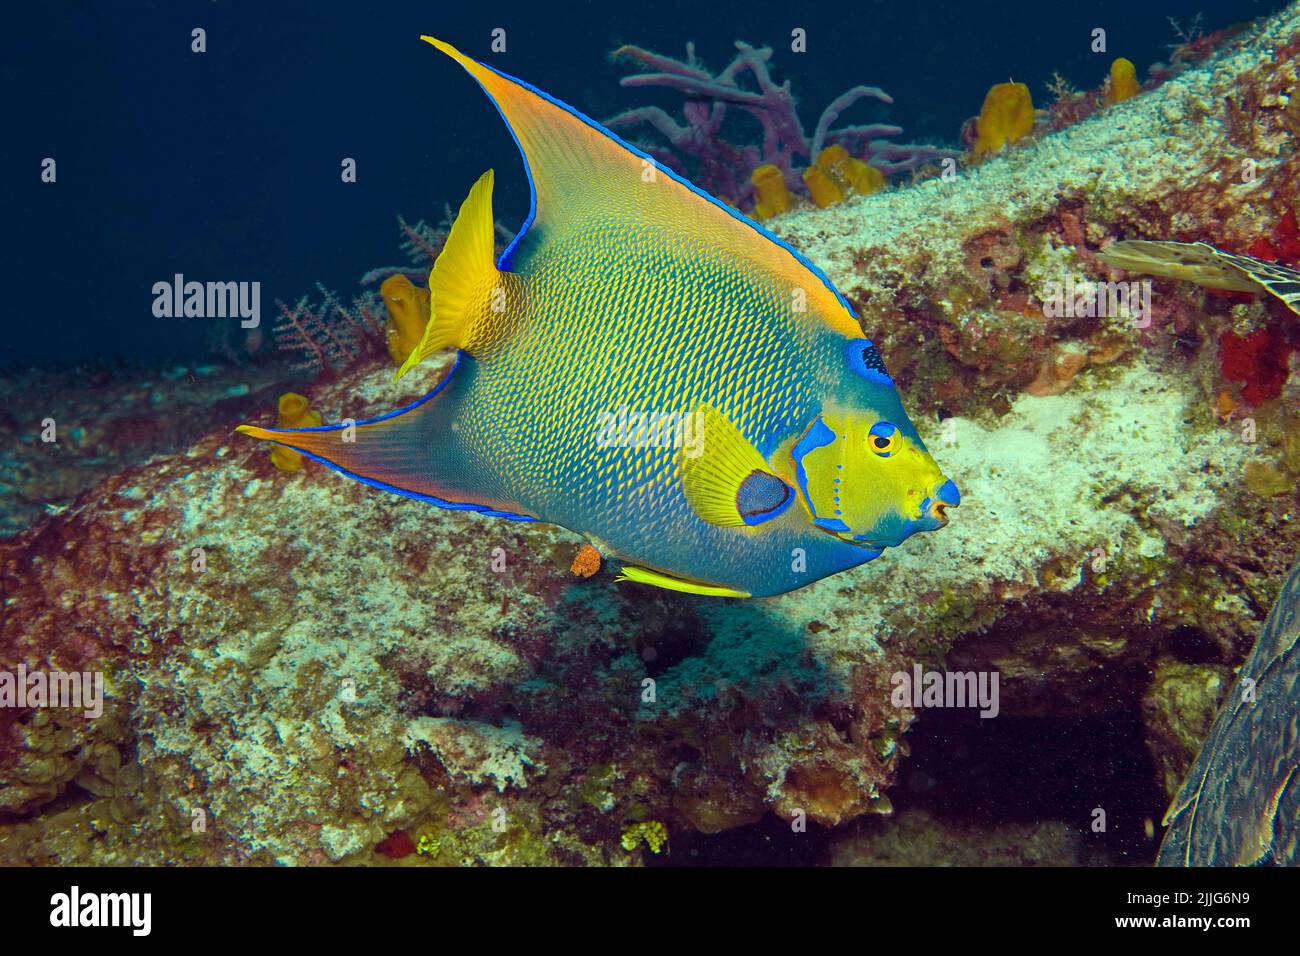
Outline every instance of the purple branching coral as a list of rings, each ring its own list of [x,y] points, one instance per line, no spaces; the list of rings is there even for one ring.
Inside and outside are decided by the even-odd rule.
[[[383,267],[371,270],[361,277],[360,284],[365,286],[380,282],[393,275],[403,275],[415,282],[425,282],[444,245],[452,223],[452,213],[449,205],[446,210],[446,219],[442,228],[435,228],[421,220],[411,226],[400,214],[397,221],[402,235],[401,248],[408,258],[408,265]]]
[[[298,356],[290,365],[295,369],[315,372],[342,371],[361,359],[379,353],[384,344],[384,310],[376,293],[368,292],[355,298],[350,307],[343,305],[335,293],[318,283],[321,301],[313,304],[310,296],[303,296],[292,307],[277,299],[276,304],[280,311],[273,328],[277,349]]]
[[[759,165],[773,164],[783,172],[788,188],[803,191],[802,178],[795,168],[795,157],[802,157],[804,166],[811,163],[824,147],[837,144],[887,174],[913,170],[929,160],[960,155],[950,150],[915,144],[895,144],[885,138],[901,134],[901,127],[880,123],[831,129],[840,114],[859,100],[874,99],[891,105],[894,100],[878,87],[856,86],[840,95],[825,108],[810,139],[800,121],[789,81],[776,85],[767,65],[773,51],[736,41],[738,55],[722,72],[712,76],[696,59],[693,43],[688,43],[686,62],[634,46],[620,47],[611,56],[631,60],[653,71],[625,77],[619,83],[625,87],[657,87],[675,90],[688,98],[683,107],[685,126],[659,107],[637,107],[613,117],[605,124],[614,129],[645,123],[664,137],[670,148],[644,147],[651,156],[683,174],[682,156],[694,159],[693,182],[715,195],[737,204],[748,201],[754,190],[749,176]],[[721,138],[721,127],[731,105],[751,114],[762,127],[762,145],[739,146]],[[749,72],[757,89],[748,89],[739,82]]]
[[[377,291],[370,289],[355,297],[350,306],[345,306],[336,293],[317,283],[321,301],[313,303],[311,295],[303,296],[292,307],[277,299],[279,314],[274,325],[274,337],[278,350],[297,356],[290,364],[295,369],[314,372],[341,371],[362,360],[385,352],[385,309]],[[399,215],[398,224],[402,237],[401,248],[408,260],[408,265],[383,267],[370,270],[360,280],[361,286],[376,286],[390,276],[401,274],[422,285],[442,249],[450,226],[451,211],[447,209],[448,222],[445,228],[430,227],[422,220],[412,225]]]

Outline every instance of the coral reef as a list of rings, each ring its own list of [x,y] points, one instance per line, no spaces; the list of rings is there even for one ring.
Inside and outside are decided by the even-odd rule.
[[[1088,862],[1078,840],[1087,816],[1002,830],[992,849],[974,846],[956,825],[910,812],[894,823],[890,793],[909,764],[909,728],[930,718],[924,707],[894,702],[892,676],[918,666],[999,673],[1001,720],[1053,716],[1106,721],[1124,714],[1149,727],[1154,779],[1178,775],[1229,671],[1242,661],[1300,545],[1295,494],[1253,495],[1244,478],[1251,462],[1289,463],[1287,413],[1300,399],[1296,375],[1248,411],[1221,367],[1221,335],[1294,328],[1285,307],[1156,278],[1145,310],[1100,308],[1098,290],[1119,279],[1096,255],[1113,238],[1199,239],[1240,251],[1283,221],[1300,172],[1289,115],[1300,43],[1300,11],[1292,7],[1153,88],[959,173],[817,209],[806,204],[772,220],[781,235],[823,267],[851,299],[885,357],[930,449],[962,486],[962,510],[941,534],[919,536],[867,566],[777,598],[732,603],[615,583],[608,567],[570,573],[583,542],[558,528],[502,522],[384,494],[321,470],[277,471],[261,449],[215,424],[183,449],[108,475],[65,508],[0,544],[0,660],[29,669],[102,671],[108,694],[99,719],[70,708],[0,710],[0,858],[7,862],[338,863],[407,866],[672,862],[686,838],[772,821],[802,840],[801,825],[835,828],[831,857],[840,862],[906,860],[904,848],[949,843],[951,858],[985,862]],[[426,362],[399,383],[379,347],[303,390],[327,421],[376,415],[417,398],[447,369],[447,357]],[[666,59],[654,68],[704,92],[722,79]],[[1117,796],[1090,774],[1071,782],[1089,806],[1107,806]],[[1052,307],[1053,287],[1092,290],[1081,310]],[[1115,821],[1137,829],[1164,809],[1148,804]]]
[[[652,71],[622,78],[622,87],[656,87],[677,91],[688,99],[683,108],[684,125],[659,107],[633,108],[605,121],[616,132],[644,123],[665,138],[669,148],[646,146],[646,151],[718,197],[739,207],[749,205],[755,187],[749,176],[762,165],[775,166],[783,174],[787,188],[795,191],[803,186],[795,165],[798,158],[810,165],[826,146],[838,145],[884,174],[913,170],[934,159],[957,155],[951,151],[923,145],[891,143],[886,137],[901,134],[902,128],[883,123],[832,128],[842,113],[858,101],[872,99],[889,105],[894,101],[879,87],[856,86],[840,95],[824,109],[810,137],[799,117],[789,81],[777,85],[769,70],[772,50],[736,41],[737,56],[723,71],[712,75],[696,58],[693,44],[688,44],[685,62],[634,46],[623,46],[612,54]],[[761,145],[734,144],[721,137],[722,127],[730,107],[746,112],[758,122],[762,132]],[[751,82],[742,83],[747,74]]]
[[[1100,373],[1142,351],[1220,390],[1233,384],[1222,376],[1216,344],[1225,331],[1243,337],[1275,321],[1292,335],[1296,319],[1280,302],[1226,295],[1167,280],[1153,280],[1149,322],[1122,314],[1052,308],[1053,293],[1070,288],[1081,294],[1124,276],[1099,264],[1095,253],[1113,238],[1202,239],[1223,249],[1244,251],[1283,220],[1298,189],[1294,133],[1285,119],[1296,77],[1295,52],[1300,44],[1281,18],[1264,33],[1243,33],[1227,44],[1213,60],[1183,71],[1160,86],[965,170],[953,179],[938,178],[836,207],[836,215],[796,210],[773,221],[776,231],[797,247],[813,249],[857,306],[867,332],[883,344],[893,375],[910,383],[922,405],[951,414],[968,409],[1000,410],[1061,354],[1052,348],[1071,342],[1105,361],[1089,363]],[[1244,129],[1236,114],[1255,104]]]
[[[11,438],[0,446],[0,537],[9,536],[35,523],[42,514],[66,507],[75,496],[112,473],[140,463],[154,455],[178,451],[214,429],[268,404],[268,394],[278,390],[290,373],[271,365],[247,368],[202,364],[148,370],[119,366],[24,372],[0,377],[0,431]]]

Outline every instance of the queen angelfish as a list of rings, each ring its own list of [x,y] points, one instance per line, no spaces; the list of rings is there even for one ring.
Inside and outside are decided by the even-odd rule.
[[[430,315],[424,337],[398,374],[441,349],[459,350],[452,370],[425,398],[383,417],[357,424],[349,442],[342,426],[280,430],[241,425],[240,432],[286,445],[364,483],[442,506],[519,520],[552,522],[583,535],[605,556],[621,561],[623,579],[693,593],[739,597],[777,595],[871,560],[916,532],[941,528],[960,495],[926,450],[875,347],[865,338],[848,302],[821,271],[783,241],[673,173],[583,114],[526,84],[425,37],[469,72],[496,105],[521,149],[532,192],[532,208],[519,234],[496,260],[490,170],[471,188],[429,277]]]

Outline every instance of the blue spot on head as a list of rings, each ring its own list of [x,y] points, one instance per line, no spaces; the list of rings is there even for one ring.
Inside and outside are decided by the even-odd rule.
[[[872,342],[866,339],[853,339],[848,342],[845,348],[846,359],[851,370],[860,376],[876,384],[893,387],[894,383],[878,351]]]

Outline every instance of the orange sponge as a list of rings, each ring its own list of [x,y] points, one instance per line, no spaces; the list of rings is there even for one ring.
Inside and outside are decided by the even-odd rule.
[[[842,201],[847,196],[846,189],[818,165],[813,165],[804,170],[802,177],[813,201],[820,209]]]
[[[839,184],[844,191],[865,195],[880,191],[885,185],[885,175],[878,169],[850,155],[843,145],[835,144],[822,149],[816,160],[816,165]]]
[[[758,166],[750,176],[755,192],[754,214],[757,219],[764,220],[772,216],[789,210],[793,202],[793,198],[785,182],[784,176],[777,166],[769,164]]]
[[[1016,142],[1029,134],[1033,129],[1035,118],[1031,94],[1026,84],[1009,82],[994,85],[987,94],[977,121],[977,137],[974,149],[975,158],[983,158],[999,151],[1007,144]]]
[[[886,184],[883,172],[869,164],[850,155],[842,145],[834,144],[822,150],[811,167],[803,173],[803,177],[813,200],[821,208],[841,201],[851,194],[867,195],[882,190]]]
[[[571,571],[574,575],[585,578],[591,577],[600,570],[602,562],[598,549],[589,544],[584,544],[572,562]]]
[[[430,316],[429,289],[415,286],[405,275],[392,275],[382,283],[380,291],[387,315],[385,326],[386,343],[391,357],[396,365],[401,366],[421,341]]]
[[[1130,98],[1141,92],[1141,87],[1136,77],[1135,65],[1128,59],[1122,57],[1116,59],[1111,65],[1106,96],[1107,103],[1114,104]]]
[[[278,401],[276,424],[276,428],[303,428],[320,426],[322,421],[320,413],[310,409],[308,399],[300,394],[291,392],[282,394]],[[304,457],[301,453],[281,445],[274,445],[270,453],[272,464],[278,469],[284,471],[299,471],[304,467]]]

